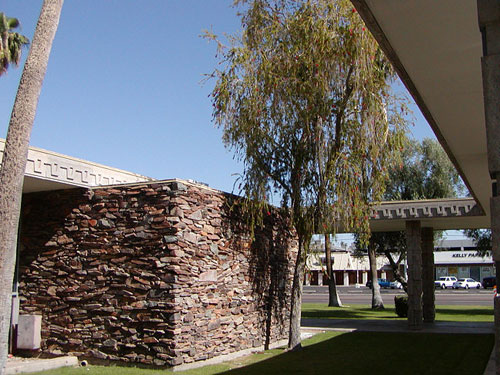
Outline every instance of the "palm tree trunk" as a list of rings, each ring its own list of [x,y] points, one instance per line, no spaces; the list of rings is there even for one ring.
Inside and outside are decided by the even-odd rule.
[[[372,278],[372,309],[384,309],[384,304],[380,292],[380,287],[378,283],[377,269],[376,258],[376,251],[372,246],[368,246],[368,251],[370,266],[370,270]]]
[[[331,259],[331,250],[329,234],[324,234],[325,242],[325,251],[327,271],[329,296],[329,302],[328,306],[333,307],[342,307],[340,299],[337,292],[335,276],[333,272],[333,267]]]
[[[11,116],[0,173],[0,308],[0,375],[3,374],[8,351],[8,340],[10,324],[12,296],[12,287],[15,264],[17,236],[24,174],[25,170],[30,136],[40,93],[47,66],[52,44],[58,25],[63,4],[63,0],[44,0],[29,54],[26,61]]]

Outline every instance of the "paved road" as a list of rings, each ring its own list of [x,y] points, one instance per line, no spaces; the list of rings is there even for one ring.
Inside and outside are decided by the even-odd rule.
[[[469,290],[457,290],[448,289],[444,290],[436,290],[436,305],[464,305],[489,306],[493,306],[493,293],[491,289]],[[340,298],[343,304],[371,304],[371,290],[363,286],[356,288],[354,286],[344,287],[338,287]],[[328,290],[326,286],[304,286],[303,298],[303,302],[324,303],[328,302]],[[399,290],[383,289],[381,291],[382,298],[385,304],[394,304],[394,296],[400,294],[404,294],[404,292]]]

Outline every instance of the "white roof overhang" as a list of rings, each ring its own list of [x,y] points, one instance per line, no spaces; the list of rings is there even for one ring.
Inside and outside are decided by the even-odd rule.
[[[28,152],[23,188],[23,193],[47,191],[80,187],[90,187],[147,181],[151,181],[153,179],[133,173],[95,163],[46,150],[30,146]],[[3,156],[3,152],[5,145],[5,140],[0,138],[0,163]]]
[[[412,220],[416,220],[420,221],[421,227],[431,227],[436,230],[463,229],[484,228],[484,214],[473,198],[458,198],[456,199],[443,199],[408,201],[402,201],[382,202],[378,205],[373,207],[371,214],[370,223],[371,230],[374,232],[397,231],[405,229],[406,221]]]
[[[393,64],[400,77],[429,123],[439,141],[456,167],[473,196],[486,214],[480,219],[476,219],[476,225],[485,228],[490,227],[490,213],[491,181],[488,170],[481,64],[482,44],[478,21],[476,0],[351,0],[353,4]]]

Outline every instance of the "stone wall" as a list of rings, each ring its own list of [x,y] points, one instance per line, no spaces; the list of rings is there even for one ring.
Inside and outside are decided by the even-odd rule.
[[[297,244],[284,220],[275,212],[267,213],[263,228],[257,231],[252,242],[232,196],[196,185],[175,181],[89,190],[79,189],[29,194],[23,197],[20,268],[20,287],[21,313],[42,314],[42,352],[49,354],[73,353],[79,356],[160,366],[185,364],[272,342],[287,336],[290,289]]]

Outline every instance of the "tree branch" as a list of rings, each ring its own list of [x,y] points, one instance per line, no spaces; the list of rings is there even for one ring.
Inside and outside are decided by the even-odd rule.
[[[273,173],[270,168],[260,157],[254,155],[254,159],[260,169],[261,169],[267,174],[275,181],[279,184],[286,193],[291,196],[291,190],[290,188],[285,182],[277,173]]]
[[[354,88],[350,81],[354,69],[353,65],[351,65],[347,74],[346,79],[345,85],[346,89],[343,98],[339,107],[339,111],[336,117],[335,132],[335,146],[334,153],[338,152],[340,148],[340,139],[339,135],[341,131],[341,128],[344,117],[345,112],[347,103],[352,93]]]
[[[392,257],[392,256],[389,250],[384,250],[384,253],[388,259],[392,268],[395,279],[401,283],[406,293],[407,291],[407,282],[405,278],[400,273],[398,265],[401,260],[401,256],[400,255],[400,259],[397,264]]]

